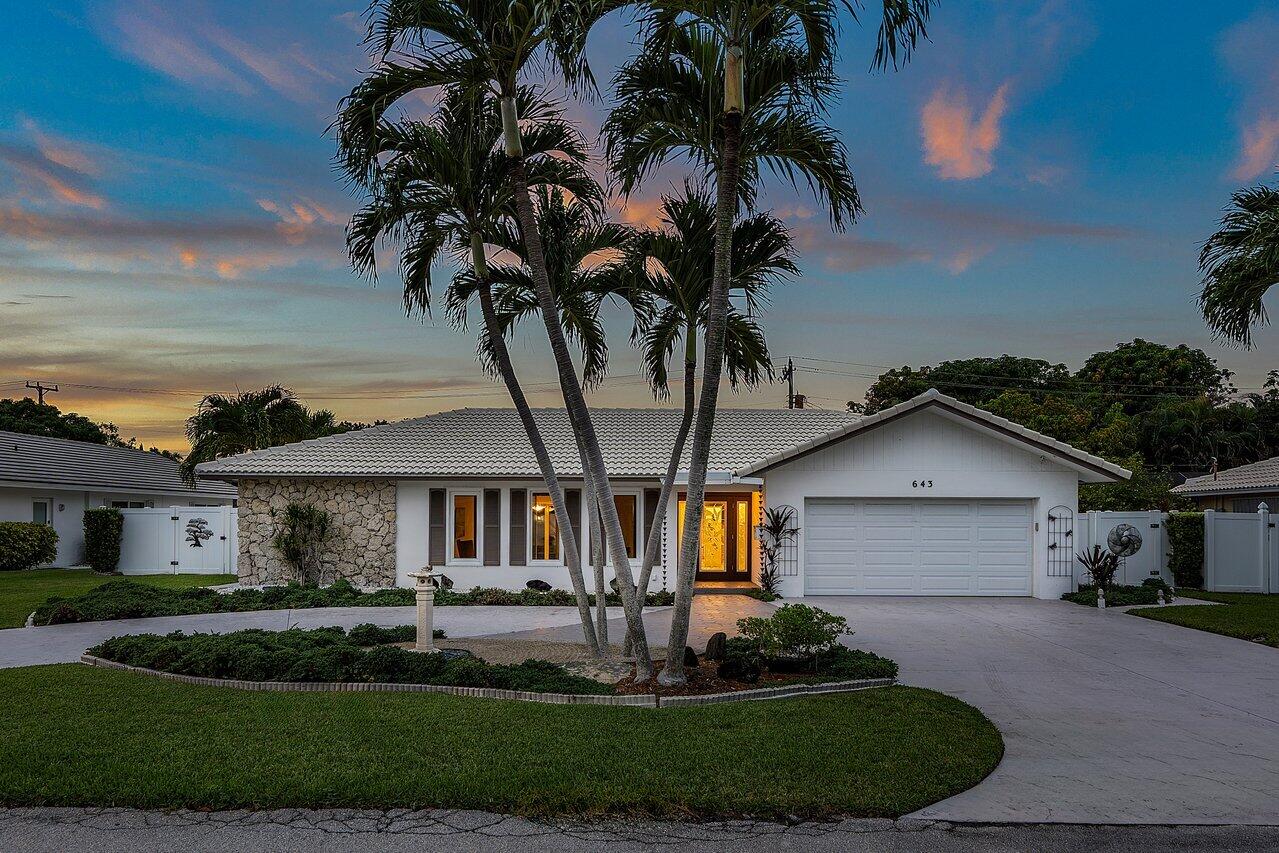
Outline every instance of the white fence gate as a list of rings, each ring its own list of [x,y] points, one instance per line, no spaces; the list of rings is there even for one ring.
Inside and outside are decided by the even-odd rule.
[[[1204,543],[1203,588],[1210,591],[1235,592],[1279,593],[1279,539],[1272,516],[1264,504],[1258,512],[1248,513],[1217,512],[1210,510],[1204,512]],[[1144,542],[1137,553],[1124,559],[1122,571],[1116,581],[1128,585],[1139,585],[1149,577],[1161,577],[1170,584],[1173,579],[1167,565],[1169,547],[1164,512],[1090,512],[1081,514],[1076,550],[1090,550],[1094,544],[1106,548],[1108,535],[1118,524],[1131,524],[1141,535]],[[1090,582],[1077,559],[1074,564],[1076,584]]]
[[[1142,545],[1136,553],[1123,559],[1115,581],[1125,585],[1139,585],[1148,578],[1161,577],[1171,584],[1172,578],[1167,566],[1168,541],[1164,522],[1165,514],[1159,511],[1135,512],[1094,512],[1081,513],[1081,522],[1077,540],[1077,551],[1090,551],[1095,544],[1106,550],[1108,534],[1120,524],[1128,524],[1136,528],[1142,538]],[[1090,583],[1080,563],[1075,559],[1075,583]]]
[[[1279,543],[1269,511],[1264,503],[1258,511],[1253,513],[1218,512],[1210,510],[1204,511],[1204,589],[1225,592],[1279,592]]]
[[[119,570],[125,574],[170,574],[189,573],[210,574],[225,573],[233,575],[237,572],[238,539],[237,508],[226,506],[121,509],[124,519]]]

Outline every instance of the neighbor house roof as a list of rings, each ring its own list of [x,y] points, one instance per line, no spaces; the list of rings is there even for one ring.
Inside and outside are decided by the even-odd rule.
[[[234,498],[237,492],[233,486],[221,483],[200,483],[193,489],[181,480],[178,462],[155,453],[127,448],[113,447],[84,442],[4,431],[0,431],[0,483],[13,482],[111,492],[126,492],[205,495],[211,497]]]
[[[196,466],[200,477],[223,478],[289,476],[318,477],[540,477],[540,471],[516,410],[467,408],[229,457]],[[717,410],[708,470],[725,473],[790,445],[797,439],[823,435],[858,418],[845,411],[721,409]],[[610,477],[656,478],[664,476],[682,413],[674,409],[595,409],[591,412]],[[534,416],[559,476],[580,477],[582,469],[571,427],[564,409],[534,409]],[[688,447],[681,467],[687,469]]]
[[[540,472],[520,421],[514,409],[462,409],[225,458],[197,466],[200,477],[227,479],[262,477],[394,477],[399,478],[540,477]],[[1090,480],[1107,481],[1131,476],[1124,468],[933,391],[868,417],[842,411],[721,409],[717,412],[708,469],[712,474],[751,476],[794,457],[918,409],[937,406],[1025,444],[1029,444],[1081,470]],[[659,478],[664,475],[682,413],[673,409],[593,409],[592,414],[610,477]],[[533,411],[559,476],[581,477],[581,465],[570,425],[564,409],[538,409]],[[687,446],[680,468],[688,468]]]
[[[856,435],[893,421],[913,412],[928,409],[936,409],[973,423],[982,428],[1031,446],[1103,481],[1131,478],[1130,471],[1096,456],[1077,449],[1067,444],[939,392],[934,388],[906,401],[843,425],[825,434],[797,441],[790,446],[747,464],[736,471],[739,476],[756,475],[827,445]]]
[[[1219,471],[1215,476],[1211,474],[1188,479],[1184,483],[1173,488],[1174,493],[1190,495],[1201,495],[1242,492],[1262,492],[1279,491],[1279,457],[1274,457],[1259,462]]]

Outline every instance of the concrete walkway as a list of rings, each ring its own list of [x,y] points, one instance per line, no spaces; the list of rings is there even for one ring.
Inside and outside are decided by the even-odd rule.
[[[980,708],[1002,731],[1007,752],[996,772],[975,788],[918,812],[915,817],[958,821],[1200,824],[1279,824],[1279,650],[1181,627],[1062,602],[1017,599],[808,598],[805,602],[845,616],[857,633],[849,643],[897,659],[903,683],[944,691]]]
[[[415,623],[415,609],[411,607],[349,607],[245,612],[146,618],[0,630],[0,668],[77,661],[85,649],[114,636],[145,633],[167,634],[173,631],[223,633],[250,628],[277,630],[300,626],[306,628],[336,626],[348,629],[362,623],[391,626]],[[451,606],[435,608],[434,624],[451,637],[472,637],[538,629],[544,630],[564,628],[564,636],[578,641],[582,639],[578,611],[572,607],[547,607]],[[621,617],[621,608],[610,609],[609,613]]]

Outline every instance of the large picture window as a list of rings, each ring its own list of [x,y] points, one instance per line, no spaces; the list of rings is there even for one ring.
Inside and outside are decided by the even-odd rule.
[[[478,557],[478,544],[477,539],[478,521],[477,516],[478,496],[474,494],[454,494],[453,499],[453,533],[452,558],[462,560],[472,560]]]
[[[531,533],[532,560],[555,561],[560,559],[560,548],[558,522],[551,498],[548,494],[534,494],[530,509],[531,515],[530,529]]]

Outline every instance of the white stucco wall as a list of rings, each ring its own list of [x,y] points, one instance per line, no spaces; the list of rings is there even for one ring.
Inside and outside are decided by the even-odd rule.
[[[1031,500],[1034,520],[1032,589],[1034,597],[1051,599],[1071,590],[1071,578],[1047,577],[1047,512],[1058,504],[1076,510],[1079,474],[1054,458],[985,432],[959,418],[933,410],[919,412],[821,449],[764,473],[765,499],[769,506],[788,504],[796,509],[800,530],[798,575],[783,579],[784,596],[803,595],[805,497],[885,497],[913,499],[1001,498]],[[911,484],[918,481],[931,481],[932,486],[923,488]]]
[[[0,521],[15,521],[28,522],[32,520],[32,502],[38,500],[48,500],[51,505],[51,521],[58,535],[58,555],[52,566],[65,567],[81,564],[83,556],[83,513],[85,509],[109,505],[114,501],[150,502],[157,507],[220,504],[229,504],[232,500],[202,495],[47,489],[34,484],[0,485]]]

